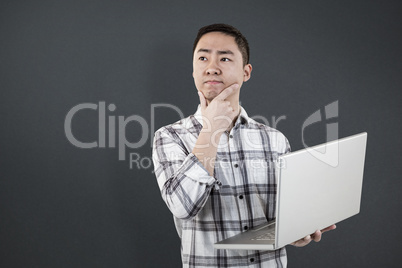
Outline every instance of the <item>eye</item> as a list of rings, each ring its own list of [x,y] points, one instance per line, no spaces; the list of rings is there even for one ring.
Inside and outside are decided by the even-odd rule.
[[[199,60],[202,61],[206,61],[207,60],[206,57],[201,56],[200,58],[199,56]]]
[[[221,61],[227,62],[231,60],[228,58],[223,58],[222,57]]]

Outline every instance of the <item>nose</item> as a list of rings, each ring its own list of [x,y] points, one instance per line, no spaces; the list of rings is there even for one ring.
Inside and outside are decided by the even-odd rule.
[[[209,64],[206,69],[206,74],[211,75],[211,74],[213,75],[217,75],[221,74],[221,71],[219,67],[216,63],[215,61],[211,60]]]

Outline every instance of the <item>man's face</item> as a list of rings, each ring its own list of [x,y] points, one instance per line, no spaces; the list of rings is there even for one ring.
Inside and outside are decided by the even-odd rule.
[[[218,32],[211,32],[202,36],[198,43],[194,52],[193,65],[193,75],[196,87],[200,91],[201,91],[209,103],[212,100],[221,92],[226,88],[236,83],[241,87],[242,83],[246,81],[250,78],[251,68],[250,64],[243,66],[243,62],[242,55],[235,41],[234,37]],[[237,95],[240,93],[237,90]]]

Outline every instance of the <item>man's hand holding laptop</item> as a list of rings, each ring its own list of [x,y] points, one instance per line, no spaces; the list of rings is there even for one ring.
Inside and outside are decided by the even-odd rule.
[[[336,225],[332,225],[320,231],[321,230],[317,230],[316,232],[301,239],[290,244],[297,247],[303,247],[307,245],[312,241],[319,242],[321,239],[323,233],[329,231],[336,229]]]

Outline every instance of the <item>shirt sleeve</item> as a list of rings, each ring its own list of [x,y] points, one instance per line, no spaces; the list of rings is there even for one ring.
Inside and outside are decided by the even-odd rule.
[[[285,140],[285,149],[284,154],[290,153],[291,152],[291,148],[290,144],[288,140],[285,136],[283,136]]]
[[[271,146],[270,150],[278,152],[278,155],[286,154],[291,152],[291,148],[290,144],[288,140],[283,133],[275,129],[269,128],[268,129],[268,133],[271,133],[270,138],[270,144]]]
[[[161,193],[163,199],[174,216],[180,219],[188,220],[196,216],[203,207],[209,196],[211,190],[214,186],[219,183],[214,177],[210,176],[208,172],[195,155],[189,152],[181,140],[173,137],[170,132],[163,128],[155,133],[153,145],[153,160],[155,173]]]

